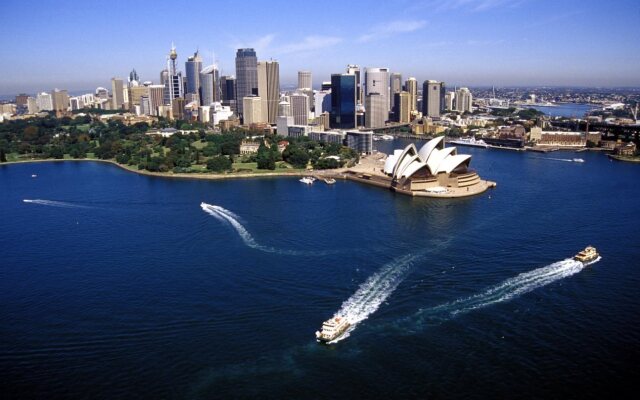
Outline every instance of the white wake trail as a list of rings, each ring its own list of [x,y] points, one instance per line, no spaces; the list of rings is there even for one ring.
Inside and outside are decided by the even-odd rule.
[[[238,216],[232,212],[222,207],[202,202],[200,206],[206,213],[223,222],[230,224],[248,247],[265,252],[283,255],[302,256],[318,256],[323,255],[332,254],[335,252],[329,251],[300,251],[279,249],[259,244],[247,230],[238,220]]]
[[[584,263],[571,259],[566,259],[535,270],[520,274],[501,283],[491,287],[479,294],[464,298],[438,306],[421,310],[410,319],[417,319],[418,327],[429,321],[439,321],[452,318],[458,315],[498,303],[507,301],[578,273],[584,269]],[[586,264],[590,265],[599,262],[600,258]]]
[[[77,204],[65,202],[49,200],[37,199],[23,199],[24,203],[34,204],[48,206],[64,208],[91,208],[91,207],[79,205]]]
[[[348,337],[351,331],[353,331],[359,323],[366,319],[379,308],[382,303],[394,292],[397,287],[403,280],[415,262],[423,256],[420,254],[409,254],[395,259],[385,265],[377,272],[360,285],[356,292],[348,299],[343,303],[341,309],[335,313],[334,317],[338,316],[346,318],[351,325],[347,332],[330,343],[335,343]]]

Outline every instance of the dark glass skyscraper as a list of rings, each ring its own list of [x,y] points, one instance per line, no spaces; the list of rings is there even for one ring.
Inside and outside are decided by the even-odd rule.
[[[231,76],[222,76],[220,79],[220,89],[222,96],[222,104],[231,107],[232,111],[237,113],[237,102],[236,85],[236,81],[235,77]]]
[[[200,73],[202,69],[202,60],[197,50],[193,56],[189,57],[185,64],[186,78],[186,94],[199,94],[201,103],[202,105],[202,98],[204,97],[201,92]]]
[[[238,112],[241,116],[243,111],[243,98],[253,95],[257,95],[258,88],[257,67],[257,56],[255,50],[252,48],[237,49],[235,63],[236,61],[236,96]]]
[[[356,127],[356,76],[348,74],[332,74],[331,79],[331,100],[330,127],[337,129],[352,129]]]

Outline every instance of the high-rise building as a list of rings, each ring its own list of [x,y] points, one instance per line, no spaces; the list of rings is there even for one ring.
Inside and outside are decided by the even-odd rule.
[[[410,123],[410,94],[406,91],[402,91],[394,95],[394,118],[396,122],[403,123]]]
[[[243,116],[243,124],[247,126],[256,123],[262,123],[266,122],[266,118],[262,117],[261,100],[259,96],[252,95],[250,96],[245,96],[242,100],[244,113]]]
[[[393,110],[395,103],[395,94],[402,92],[402,78],[401,74],[397,73],[391,73],[390,78],[390,109]]]
[[[331,101],[330,124],[331,128],[340,129],[352,129],[356,127],[356,75],[350,74],[331,74],[331,80],[332,84],[331,91]]]
[[[314,94],[314,105],[315,103],[314,115],[316,118],[322,116],[324,112],[329,113],[331,110],[331,89],[327,90],[317,91]]]
[[[198,94],[201,100],[205,97],[201,94],[201,84],[200,75],[202,68],[202,59],[200,56],[198,51],[196,51],[193,56],[188,57],[187,61],[185,63],[186,85],[186,94]]]
[[[39,111],[37,102],[36,98],[32,97],[28,97],[27,102],[27,113],[30,114],[34,114],[38,112]]]
[[[204,68],[199,72],[200,92],[200,104],[204,106],[210,106],[212,103],[221,101],[221,89],[218,67],[214,64]]]
[[[389,68],[367,68],[365,74],[365,96],[374,93],[380,94],[384,99],[384,104],[386,104],[386,112],[388,113],[390,105],[389,96]]]
[[[455,92],[455,110],[462,113],[467,112],[472,112],[472,95],[468,88],[462,87]]]
[[[444,82],[440,82],[432,80],[426,80],[423,84],[423,105],[422,103],[423,111],[423,115],[426,117],[439,117],[442,111],[444,111],[444,105],[445,87]]]
[[[53,106],[53,100],[51,94],[44,92],[37,94],[36,101],[37,107],[39,111],[50,111],[54,109]]]
[[[67,90],[62,90],[54,89],[51,95],[52,96],[53,110],[57,112],[67,111],[69,107],[69,98]]]
[[[293,116],[295,125],[308,125],[309,115],[309,97],[305,94],[301,92],[297,92],[290,95],[289,99],[291,110],[291,115]]]
[[[455,110],[455,92],[451,91],[447,91],[445,95],[445,110],[451,111]]]
[[[165,97],[164,94],[166,87],[165,85],[148,85],[149,91],[149,110],[151,115],[159,115],[158,113],[159,107],[163,105]]]
[[[312,73],[309,71],[299,71],[298,74],[298,89],[301,90],[312,90]]]
[[[409,94],[409,102],[410,112],[417,111],[418,86],[418,82],[414,77],[410,77],[405,83],[405,89]]]
[[[221,93],[222,105],[230,107],[232,111],[237,113],[237,102],[236,79],[234,76],[222,76],[220,79],[220,89]]]
[[[130,87],[134,86],[138,86],[140,82],[139,79],[139,77],[134,67],[130,73],[128,79],[128,86]]]
[[[257,75],[257,56],[255,50],[252,48],[237,49],[235,61],[236,67],[236,95],[238,112],[241,117],[243,116],[243,107],[244,105],[243,98],[252,95],[257,95],[258,88]]]
[[[175,98],[184,98],[184,93],[183,91],[184,87],[182,73],[177,71],[177,53],[174,45],[172,45],[167,61],[167,70],[163,70],[161,73],[161,81],[164,81],[165,89],[164,97],[165,95],[164,104],[170,106]]]
[[[360,67],[357,65],[348,64],[346,71],[347,73],[355,76],[356,88],[356,104],[363,104],[364,100],[364,96],[362,84],[361,73]]]
[[[149,94],[149,86],[133,86],[128,89],[129,93],[129,97],[130,109],[133,110],[135,106],[141,106],[141,98],[146,96],[148,100]]]
[[[262,61],[257,63],[258,79],[258,94],[261,99],[262,114],[267,120],[268,124],[275,124],[278,112],[278,104],[280,100],[279,64],[277,61]]]
[[[388,114],[386,110],[385,99],[380,93],[372,93],[365,95],[365,128],[375,128],[384,127]]]
[[[184,112],[185,106],[185,99],[181,98],[174,98],[172,104],[172,115],[174,119],[179,120],[184,120],[185,118]]]
[[[330,91],[331,89],[331,81],[323,81],[321,84],[321,90],[324,91]]]
[[[288,117],[291,116],[291,108],[290,104],[288,100],[283,100],[279,102],[279,107],[278,116]]]
[[[124,103],[124,87],[123,80],[118,78],[112,78],[111,81],[112,103],[112,110],[118,110],[123,109]]]

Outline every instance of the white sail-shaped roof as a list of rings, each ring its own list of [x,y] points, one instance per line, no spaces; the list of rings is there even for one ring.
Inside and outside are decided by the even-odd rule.
[[[429,159],[427,160],[427,164],[429,169],[432,174],[436,174],[439,165],[448,157],[452,154],[456,152],[456,147],[450,147],[440,150],[435,148],[431,153]]]
[[[440,136],[430,140],[424,145],[422,147],[418,152],[418,153],[423,161],[427,161],[432,151],[439,145],[443,142],[444,138],[444,136]]]
[[[443,172],[450,173],[459,166],[465,163],[469,164],[472,155],[454,155],[446,158],[440,164],[436,172],[437,173]]]
[[[402,152],[398,158],[395,166],[392,172],[394,179],[398,174],[399,169],[404,168],[408,162],[407,157],[408,155],[413,156],[418,154],[416,147],[412,144],[408,144]]]

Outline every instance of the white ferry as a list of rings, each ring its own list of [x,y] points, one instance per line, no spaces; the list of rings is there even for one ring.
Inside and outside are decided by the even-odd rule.
[[[454,140],[450,140],[446,143],[465,146],[476,147],[488,148],[488,145],[481,139],[477,140],[473,137],[465,137],[467,138],[462,138]]]
[[[309,185],[314,183],[316,179],[313,177],[304,177],[299,180],[299,181],[308,185]]]
[[[373,138],[374,141],[390,141],[394,139],[394,136],[384,134],[386,135],[374,135]]]
[[[592,261],[598,258],[600,256],[599,255],[595,248],[591,246],[589,246],[574,256],[574,260],[579,261],[585,263]]]
[[[321,331],[316,331],[315,335],[317,340],[325,343],[333,341],[339,337],[351,326],[345,317],[336,316],[328,320],[323,323]]]

